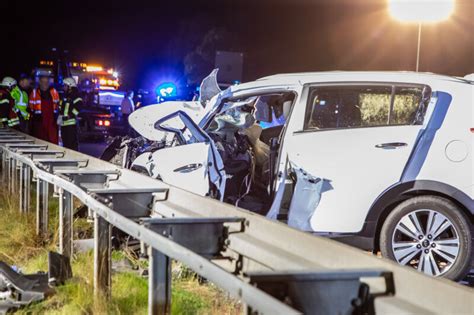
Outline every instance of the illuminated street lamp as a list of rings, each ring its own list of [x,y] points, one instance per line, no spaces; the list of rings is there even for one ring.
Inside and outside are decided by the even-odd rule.
[[[389,0],[389,12],[392,17],[402,22],[414,23],[418,23],[418,41],[417,46],[416,69],[418,73],[419,67],[421,36],[422,23],[436,23],[448,19],[454,11],[454,0]]]

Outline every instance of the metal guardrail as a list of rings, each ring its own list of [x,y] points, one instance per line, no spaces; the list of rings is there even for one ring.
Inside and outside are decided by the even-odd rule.
[[[323,314],[347,313],[368,314],[372,313],[391,314],[474,314],[474,291],[447,280],[430,278],[411,269],[330,240],[310,235],[244,210],[167,185],[162,182],[83,154],[54,145],[9,129],[0,129],[0,150],[2,179],[11,193],[20,193],[20,212],[31,211],[31,181],[36,181],[36,203],[37,233],[45,235],[47,231],[49,189],[51,184],[59,197],[59,252],[70,257],[73,252],[72,200],[75,196],[92,211],[94,219],[94,291],[96,295],[111,296],[111,231],[113,226],[132,236],[148,246],[149,264],[149,314],[166,314],[170,312],[171,290],[171,258],[181,262],[247,305],[246,312],[264,314],[296,314],[300,313]]]

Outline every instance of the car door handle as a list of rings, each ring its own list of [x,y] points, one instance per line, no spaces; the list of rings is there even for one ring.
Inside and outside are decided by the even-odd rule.
[[[186,173],[188,173],[196,170],[202,167],[204,165],[201,163],[192,163],[194,164],[189,164],[175,169],[173,172]]]
[[[401,147],[405,147],[409,145],[407,143],[399,142],[391,142],[389,143],[383,143],[375,145],[376,148],[387,149],[395,149]]]

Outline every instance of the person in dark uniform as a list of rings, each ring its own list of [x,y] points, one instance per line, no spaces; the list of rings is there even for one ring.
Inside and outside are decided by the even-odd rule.
[[[5,77],[0,83],[0,126],[13,128],[15,129],[19,129],[19,119],[16,111],[15,110],[15,102],[11,95],[11,91],[17,84],[16,80],[10,77]]]
[[[79,113],[79,109],[82,107],[83,101],[79,94],[79,93],[75,79],[70,77],[63,80],[64,90],[65,92],[64,97],[61,101],[59,110],[58,123],[61,129],[61,136],[64,147],[78,151],[77,126],[77,117]]]
[[[24,133],[29,134],[30,130],[29,125],[30,127],[30,115],[28,106],[28,102],[30,82],[30,78],[25,74],[21,74],[18,83],[11,91],[11,95],[15,102],[15,111],[18,116],[20,124],[20,130]]]

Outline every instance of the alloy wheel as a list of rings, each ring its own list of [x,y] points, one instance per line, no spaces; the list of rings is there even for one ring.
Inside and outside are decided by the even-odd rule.
[[[447,272],[454,264],[459,254],[460,243],[459,234],[452,222],[444,215],[439,212],[428,209],[421,209],[409,213],[402,217],[395,227],[392,237],[392,250],[395,258],[399,264],[410,266],[426,274],[433,276],[440,276]]]

